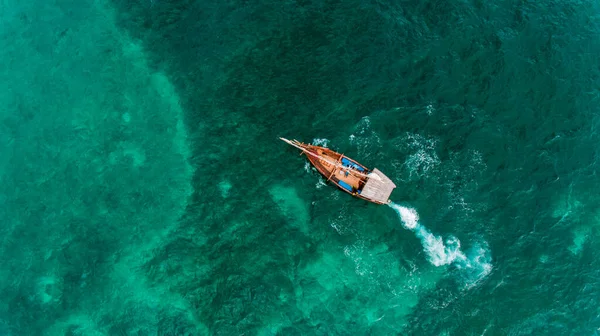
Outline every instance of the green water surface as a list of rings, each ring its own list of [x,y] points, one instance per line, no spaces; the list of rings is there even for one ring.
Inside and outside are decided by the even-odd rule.
[[[284,1],[100,0],[27,2],[6,0],[0,4],[0,294],[0,335],[600,335],[599,185],[600,7],[596,1]],[[393,206],[374,205],[337,190],[312,169],[298,151],[277,139],[281,136],[328,146],[388,175],[398,186],[392,195]]]

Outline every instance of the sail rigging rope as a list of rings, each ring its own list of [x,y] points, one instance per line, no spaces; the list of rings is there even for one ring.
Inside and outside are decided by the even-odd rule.
[[[357,171],[349,167],[342,165],[336,163],[338,162],[333,162],[310,151],[300,145],[301,143],[296,140],[291,141],[283,138],[280,139],[297,148],[301,150],[305,153],[313,156],[334,166],[334,167],[346,169],[350,170],[354,174],[369,178],[373,178],[377,180],[381,181],[381,177],[374,173],[364,174]]]

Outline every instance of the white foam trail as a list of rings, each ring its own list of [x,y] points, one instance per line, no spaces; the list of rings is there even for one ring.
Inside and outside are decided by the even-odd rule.
[[[412,230],[416,229],[418,222],[419,217],[417,213],[414,209],[408,208],[392,203],[388,204],[398,212],[405,228]]]
[[[492,269],[488,250],[480,246],[477,246],[469,251],[468,255],[463,252],[460,247],[460,242],[456,237],[452,236],[448,237],[444,243],[442,237],[434,235],[425,227],[419,223],[419,216],[415,209],[410,208],[399,205],[392,202],[388,205],[396,211],[402,221],[403,227],[414,232],[421,241],[424,250],[427,254],[430,262],[437,267],[454,263],[460,269],[467,269],[467,285],[471,286],[486,276]]]
[[[416,230],[417,236],[421,239],[424,249],[427,253],[432,264],[436,266],[448,265],[458,259],[462,261],[466,260],[466,257],[460,249],[460,241],[455,237],[451,236],[447,239],[445,245],[441,236],[436,236],[420,225]]]

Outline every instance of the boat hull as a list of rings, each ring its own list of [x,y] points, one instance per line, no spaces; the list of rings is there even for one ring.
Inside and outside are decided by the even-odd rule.
[[[365,166],[354,160],[330,149],[320,146],[305,144],[294,140],[292,141],[282,138],[281,139],[289,144],[302,150],[302,153],[306,154],[309,161],[321,175],[340,189],[356,197],[378,204],[385,204],[389,203],[388,197],[391,192],[396,186],[384,175],[375,168],[376,173],[374,173]]]

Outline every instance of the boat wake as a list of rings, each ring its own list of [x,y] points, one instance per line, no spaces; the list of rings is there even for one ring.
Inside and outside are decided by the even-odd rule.
[[[468,250],[466,254],[461,250],[460,242],[456,237],[452,236],[448,237],[445,241],[439,236],[433,235],[426,227],[419,223],[419,216],[415,209],[402,206],[392,202],[387,205],[396,211],[402,222],[403,227],[414,232],[421,241],[424,250],[427,254],[430,263],[437,267],[445,265],[454,264],[457,268],[465,271],[466,281],[467,286],[472,286],[489,274],[492,268],[490,255],[487,249],[479,245],[477,245]]]

